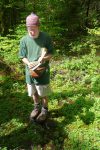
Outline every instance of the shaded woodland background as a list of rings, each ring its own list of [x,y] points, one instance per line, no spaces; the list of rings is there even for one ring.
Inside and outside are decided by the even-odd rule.
[[[73,0],[54,0],[56,1],[50,0],[44,0],[46,1],[38,0],[21,0],[23,1],[16,0],[18,1],[10,0],[0,0],[0,31],[1,35],[5,35],[9,33],[10,32],[9,29],[10,29],[14,30],[15,26],[22,23],[22,21],[25,21],[25,17],[32,11],[36,13],[40,16],[41,24],[50,31],[55,39],[55,40],[59,40],[59,38],[64,38],[70,36],[72,37],[83,33],[86,33],[86,27],[90,28],[94,28],[99,26],[100,20],[100,1],[98,0]]]
[[[34,149],[43,150],[100,150],[100,136],[99,132],[100,128],[100,0],[20,0],[0,0],[0,150],[36,150]],[[24,67],[18,57],[19,46],[19,42],[23,35],[27,34],[25,23],[26,16],[32,12],[36,13],[40,18],[40,26],[41,30],[47,32],[51,35],[53,42],[55,54],[50,64],[51,68],[51,85],[53,92],[49,98],[49,106],[50,114],[49,119],[54,122],[55,126],[50,127],[49,129],[44,126],[34,124],[30,123],[29,118],[30,113],[34,107],[33,102],[27,95],[27,92],[25,84],[24,71]]]

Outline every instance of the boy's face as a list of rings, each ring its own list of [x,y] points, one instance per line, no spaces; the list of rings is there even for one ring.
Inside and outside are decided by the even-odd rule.
[[[30,36],[34,38],[37,38],[39,34],[39,26],[30,26],[32,27],[28,27],[27,29]]]

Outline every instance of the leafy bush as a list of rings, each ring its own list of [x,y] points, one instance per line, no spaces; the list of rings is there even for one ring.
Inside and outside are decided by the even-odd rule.
[[[82,38],[84,42],[86,39],[86,45],[79,42],[74,41],[71,45],[72,49],[76,47],[80,50],[85,47],[89,48],[89,54],[81,55],[80,57],[80,51],[78,56],[70,57],[62,56],[57,54],[51,62],[50,64],[51,68],[51,86],[53,91],[49,98],[50,119],[55,122],[56,126],[49,128],[49,129],[40,125],[34,124],[30,124],[29,119],[29,115],[33,108],[33,103],[27,95],[26,90],[24,84],[24,76],[22,72],[21,64],[18,58],[18,50],[19,40],[25,32],[25,29],[22,25],[16,29],[16,35],[4,37],[0,37],[1,44],[0,47],[2,60],[1,81],[1,88],[0,95],[1,93],[0,118],[0,143],[1,149],[29,149],[32,145],[36,148],[39,146],[43,148],[45,147],[52,147],[55,149],[63,149],[63,148],[72,150],[75,149],[94,149],[92,148],[98,149],[99,147],[98,140],[99,142],[99,108],[100,102],[99,95],[100,83],[99,66],[100,58],[96,55],[96,51],[99,47],[98,40],[98,36],[96,36],[96,40],[92,39],[90,35],[88,35],[87,39]],[[14,67],[16,71],[15,79],[11,72],[5,68],[4,70],[4,66]],[[22,78],[16,75],[20,72],[22,76]]]

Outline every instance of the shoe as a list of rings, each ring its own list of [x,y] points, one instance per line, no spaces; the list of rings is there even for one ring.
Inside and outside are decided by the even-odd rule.
[[[36,118],[40,113],[40,105],[38,104],[37,103],[34,107],[34,108],[30,115],[30,119],[36,119]]]
[[[40,111],[39,109],[35,109],[31,112],[30,117],[31,118],[35,119],[38,115],[39,115]]]
[[[30,117],[34,119],[39,115],[40,111],[38,108],[35,108],[31,113]]]
[[[47,118],[48,112],[49,111],[43,108],[42,109],[41,113],[37,116],[36,121],[38,122],[42,122],[46,120]]]

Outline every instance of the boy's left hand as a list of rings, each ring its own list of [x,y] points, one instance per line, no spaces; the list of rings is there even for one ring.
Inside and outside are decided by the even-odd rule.
[[[43,57],[39,57],[38,62],[43,63],[44,63],[44,58]]]

